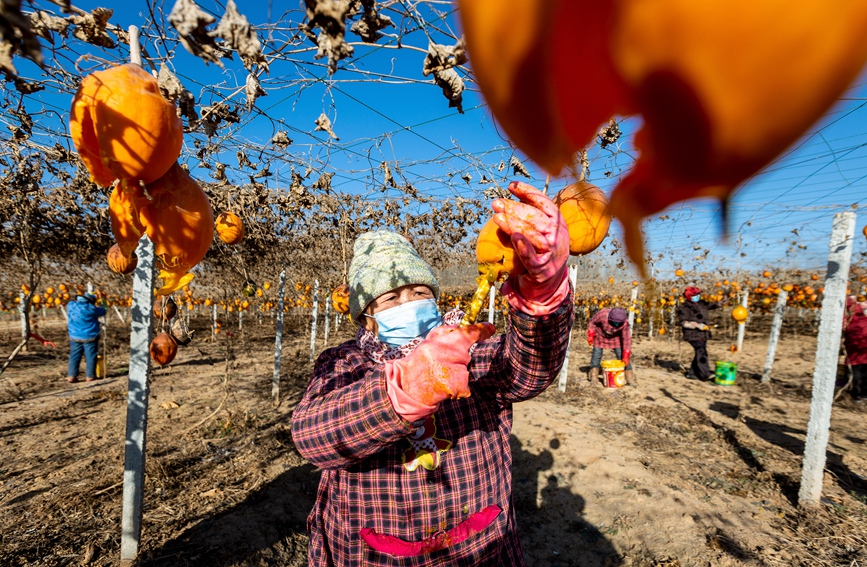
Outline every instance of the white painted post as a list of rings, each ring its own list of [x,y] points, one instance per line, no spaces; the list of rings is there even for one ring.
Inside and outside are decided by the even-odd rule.
[[[212,337],[216,339],[217,329],[217,307],[216,303],[212,303]]]
[[[785,290],[781,290],[778,296],[777,302],[774,311],[774,318],[772,324],[765,363],[761,383],[767,385],[770,381],[772,369],[785,311],[788,294]]]
[[[59,307],[60,307],[60,310],[64,318],[64,320],[67,320],[68,322],[68,317],[66,311],[65,306],[61,304]]]
[[[738,330],[736,347],[738,352],[742,352],[746,321],[738,323]],[[748,309],[749,288],[745,288],[741,301],[741,305],[746,309]]]
[[[325,309],[324,322],[325,322],[324,333],[323,346],[327,345],[329,335],[330,315],[331,303],[326,296],[324,300],[325,305]]]
[[[271,395],[275,402],[279,399],[279,391],[280,373],[282,349],[282,341],[284,314],[284,297],[285,275],[285,266],[281,271],[279,281],[277,303],[277,317],[275,347],[275,357],[274,372],[272,382],[272,390]]]
[[[799,493],[799,505],[816,505],[820,500],[828,439],[842,325],[856,216],[855,212],[841,212],[834,216],[825,282],[821,321],[818,334],[810,413],[803,459],[802,477]]]
[[[638,289],[636,285],[632,289],[631,294],[630,307],[628,315],[628,322],[631,330],[634,326],[634,322],[636,305],[637,301]]]
[[[21,335],[21,340],[26,342],[27,338],[27,312],[25,299],[26,297],[23,291],[19,291],[19,311],[20,315]],[[25,346],[21,351],[26,351],[26,343]]]
[[[88,282],[87,285],[87,293],[93,293],[93,287],[92,282]]]
[[[318,312],[318,294],[319,284],[318,280],[314,280],[313,301],[311,331],[310,356],[310,361],[314,360],[315,350],[315,342],[317,322]]]
[[[495,325],[495,300],[497,291],[496,286],[492,285],[489,292],[488,320],[488,322]]]
[[[570,329],[565,359],[559,375],[559,379],[558,388],[561,392],[565,392],[568,374],[569,356],[571,346],[572,334],[572,330]],[[569,268],[569,276],[574,290],[577,286],[577,275],[578,269],[577,265],[571,265]]]
[[[144,235],[140,240],[137,249],[138,263],[133,275],[133,301],[131,323],[130,354],[122,504],[121,561],[131,561],[136,558],[140,541],[144,482],[150,362],[149,346],[153,336],[152,314],[154,281],[155,277],[154,246],[148,236]],[[141,65],[139,31],[136,26],[129,26],[129,40],[132,62]]]
[[[118,318],[121,322],[123,324],[125,324],[125,319],[124,319],[116,305],[112,306],[115,313]]]
[[[239,330],[242,330],[243,326],[243,310],[242,310],[239,305],[238,314],[238,326]]]

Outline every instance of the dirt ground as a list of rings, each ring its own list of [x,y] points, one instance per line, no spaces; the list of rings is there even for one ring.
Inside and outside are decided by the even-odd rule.
[[[554,386],[536,399],[516,405],[513,438],[515,504],[528,566],[602,566],[867,565],[867,407],[853,404],[844,393],[834,407],[821,505],[803,512],[796,507],[809,405],[816,338],[784,332],[771,386],[762,386],[758,380],[766,354],[766,337],[749,335],[742,353],[729,353],[730,336],[710,342],[711,358],[739,363],[738,381],[731,387],[686,380],[682,371],[691,358],[691,347],[673,338],[635,340],[636,387],[605,389],[583,381],[590,353],[576,328],[565,394]],[[199,318],[197,337],[168,368],[154,370],[151,386],[142,542],[137,566],[306,566],[305,518],[313,502],[320,473],[294,450],[289,426],[292,409],[301,396],[311,370],[309,330],[288,331],[285,340],[280,405],[270,399],[273,370],[273,320],[245,321],[244,331],[232,329],[211,340],[205,317]],[[67,346],[61,321],[41,321],[40,333],[59,344],[57,350],[34,345],[0,379],[0,561],[4,566],[118,565],[119,559],[128,339],[116,318],[110,321],[106,380],[70,385],[65,382]],[[15,321],[0,320],[0,353],[10,353],[17,341]],[[332,345],[349,337],[345,326],[328,342]]]

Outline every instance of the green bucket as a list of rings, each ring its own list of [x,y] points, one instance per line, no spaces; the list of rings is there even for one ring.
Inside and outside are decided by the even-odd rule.
[[[720,361],[716,361],[715,378],[715,383],[719,385],[729,386],[734,385],[737,373],[737,364],[735,363]]]

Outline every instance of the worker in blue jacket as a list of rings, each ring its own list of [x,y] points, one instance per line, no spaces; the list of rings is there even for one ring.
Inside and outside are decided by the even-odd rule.
[[[100,332],[99,317],[106,315],[106,310],[95,305],[97,297],[92,293],[77,296],[75,300],[67,305],[68,329],[70,344],[70,353],[68,367],[67,383],[78,383],[79,366],[83,353],[86,361],[86,381],[96,380],[96,370],[98,351],[98,340]]]

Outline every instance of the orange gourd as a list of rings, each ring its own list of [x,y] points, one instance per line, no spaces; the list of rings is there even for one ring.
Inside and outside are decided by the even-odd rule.
[[[476,257],[480,273],[494,272],[494,278],[498,279],[505,274],[516,275],[523,273],[526,269],[516,254],[509,236],[497,226],[492,217],[483,226],[479,233],[476,248]]]
[[[748,317],[748,312],[746,308],[738,304],[732,311],[731,315],[734,320],[739,323],[743,323]]]
[[[194,277],[188,272],[205,256],[213,238],[213,213],[208,199],[196,181],[176,162],[165,175],[147,186],[147,193],[137,184],[122,180],[115,188],[110,199],[110,213],[112,229],[121,251],[133,250],[142,234],[147,233],[154,244],[154,250],[163,284],[158,291],[158,295],[167,295],[189,283]]]
[[[84,78],[73,100],[70,119],[70,131],[73,142],[94,182],[102,186],[108,186],[116,179],[127,179],[149,183],[164,175],[179,157],[182,144],[183,126],[174,104],[160,94],[157,80],[138,65],[130,63],[95,72]]]
[[[596,186],[584,181],[580,181],[564,188],[555,195],[553,201],[558,207],[568,227],[570,242],[570,255],[585,255],[596,249],[607,236],[611,220],[611,216],[608,199],[602,191]]]
[[[110,248],[107,254],[107,262],[109,267],[113,272],[121,274],[129,274],[133,272],[137,265],[138,259],[134,252],[130,255],[124,254],[118,244],[114,244]]]
[[[867,3],[859,0],[789,2],[784,0],[713,2],[686,0],[627,0],[598,2],[593,0],[458,0],[459,12],[473,71],[492,113],[510,139],[534,161],[556,176],[565,167],[574,167],[574,155],[595,139],[601,126],[614,116],[639,115],[644,123],[633,142],[640,155],[632,171],[618,184],[611,197],[612,212],[624,224],[626,249],[635,263],[644,268],[640,220],[677,202],[704,196],[726,201],[736,186],[770,162],[820,118],[858,74],[867,59]]]
[[[149,347],[149,352],[153,361],[162,366],[169,364],[173,361],[177,353],[177,343],[173,337],[168,332],[162,332],[153,339]]]
[[[331,298],[332,300],[332,305],[336,312],[343,314],[347,314],[350,310],[349,305],[350,288],[347,284],[343,284],[336,287],[332,292]]]
[[[676,277],[683,277],[685,271],[679,268],[675,270],[675,273]]]
[[[234,245],[238,243],[244,238],[245,232],[243,221],[238,216],[231,212],[221,212],[218,216],[215,222],[215,229],[220,240],[229,245]]]

